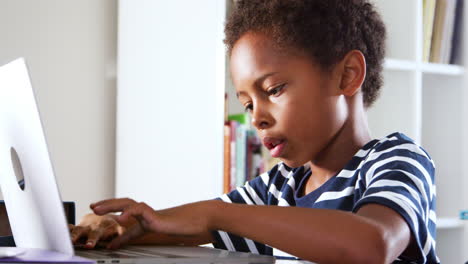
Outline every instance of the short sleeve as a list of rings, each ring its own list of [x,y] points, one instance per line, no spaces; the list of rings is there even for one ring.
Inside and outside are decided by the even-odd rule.
[[[434,163],[423,149],[411,142],[389,147],[384,150],[378,151],[369,156],[369,162],[362,168],[360,179],[363,183],[359,186],[365,186],[361,197],[355,204],[352,212],[357,212],[363,205],[373,203],[384,205],[392,209],[401,215],[408,225],[416,242],[418,249],[418,255],[416,259],[401,255],[398,260],[405,261],[412,261],[412,263],[436,263],[438,262],[435,252],[435,225],[436,221],[435,210],[435,193],[434,178],[435,170]]]
[[[262,174],[250,181],[245,183],[246,184],[216,199],[229,203],[233,203],[255,205],[266,205],[268,202],[268,186],[270,185],[271,179],[278,169],[278,165],[275,165],[271,170]],[[242,237],[223,231],[218,230],[212,232],[215,239],[213,246],[216,248],[224,249],[232,251],[249,252],[259,254],[271,255],[271,247],[261,243],[256,242],[250,239]]]

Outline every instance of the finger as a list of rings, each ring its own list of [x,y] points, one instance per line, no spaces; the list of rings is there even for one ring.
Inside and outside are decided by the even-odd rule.
[[[116,218],[106,218],[100,223],[98,228],[99,228],[103,231],[101,236],[101,240],[108,240],[121,234],[122,234],[122,228],[115,219]]]
[[[86,248],[93,248],[97,245],[96,244],[100,239],[103,233],[103,230],[101,229],[95,229],[97,230],[93,230],[88,234],[88,238],[85,245]]]
[[[110,241],[116,237],[122,234],[124,232],[122,231],[118,231],[118,229],[113,229],[111,230],[105,230],[102,235],[100,241],[105,241],[109,242]]]
[[[115,198],[110,198],[112,199],[107,199],[101,200],[97,202],[92,203],[90,204],[90,208],[92,209],[97,206],[103,203],[107,203],[107,202],[115,200]]]
[[[123,199],[113,199],[101,201],[93,205],[92,209],[96,215],[102,215],[113,212],[120,212],[124,210],[126,208],[132,205],[136,204],[136,202],[130,199],[126,198],[121,198]]]
[[[107,216],[111,218],[117,222],[119,222],[117,220],[119,216],[120,215],[111,214],[107,215]]]
[[[110,198],[112,199],[107,199],[103,200],[93,203],[90,204],[91,209],[102,204],[104,204],[110,202],[121,200],[122,202],[122,200],[133,201],[132,199],[126,198]]]
[[[107,229],[112,228],[118,226],[118,223],[115,218],[105,216],[107,217],[103,217],[101,221],[98,223],[98,227],[104,230]]]
[[[141,236],[144,232],[143,228],[138,224],[137,224],[126,230],[123,234],[113,239],[107,246],[108,249],[116,249],[136,238]]]
[[[89,227],[76,226],[72,229],[71,234],[71,238],[73,243],[76,243],[80,238],[85,236],[89,233],[90,229]]]
[[[151,207],[144,203],[139,203],[137,204],[129,207],[124,210],[123,211],[121,215],[117,218],[117,220],[120,224],[124,224],[129,222],[133,218],[137,219],[144,229],[150,230],[153,229],[152,226],[155,223],[156,219],[154,212],[155,212]],[[157,230],[153,230],[151,231],[155,231]]]
[[[108,244],[109,246],[110,241],[105,241],[99,240],[101,241],[98,241],[95,247],[96,248],[107,248]]]
[[[83,236],[89,232],[89,227],[75,226],[71,231],[70,235],[73,243],[74,243],[80,239]]]
[[[97,206],[99,206],[103,204],[108,204],[106,203],[112,202],[110,203],[117,201],[125,201],[135,203],[135,201],[129,198],[110,198],[112,199],[107,199],[103,200],[90,204],[90,207],[93,208]]]

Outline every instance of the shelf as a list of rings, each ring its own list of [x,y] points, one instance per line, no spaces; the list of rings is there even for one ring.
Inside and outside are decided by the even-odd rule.
[[[439,74],[444,75],[462,75],[466,72],[465,71],[464,67],[457,65],[438,64],[434,63],[423,63],[422,65],[422,69],[423,73]]]
[[[464,221],[454,217],[452,218],[438,218],[437,221],[437,229],[450,229],[459,228],[463,227],[464,223]]]
[[[412,70],[416,70],[417,68],[417,64],[413,61],[408,60],[392,59],[386,58],[384,62],[384,69],[389,70],[401,70],[405,71]]]
[[[455,76],[460,76],[465,74],[465,68],[461,66],[457,65],[442,64],[430,63],[418,63],[414,61],[408,60],[393,59],[387,58],[384,62],[384,70],[403,71],[407,71],[420,70],[426,74],[435,74]]]

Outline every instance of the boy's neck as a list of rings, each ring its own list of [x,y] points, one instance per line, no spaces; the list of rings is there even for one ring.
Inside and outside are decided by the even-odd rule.
[[[309,162],[312,173],[312,175],[307,182],[306,193],[317,188],[335,175],[344,168],[344,167],[359,150],[372,139],[369,130],[367,120],[367,115],[362,105],[356,105],[349,101],[349,115],[343,126],[336,135],[314,160]]]

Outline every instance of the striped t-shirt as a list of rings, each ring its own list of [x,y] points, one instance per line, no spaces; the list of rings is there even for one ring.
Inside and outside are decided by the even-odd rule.
[[[298,192],[303,189],[307,180],[313,173],[308,165],[297,168],[291,168],[283,163],[278,164],[270,170],[233,191],[219,198],[226,202],[259,205],[294,206],[312,208],[333,209],[356,212],[365,204],[374,203],[386,206],[394,210],[402,216],[409,226],[418,247],[418,257],[411,259],[401,254],[395,263],[439,263],[435,250],[436,223],[435,204],[434,163],[427,153],[411,139],[400,133],[394,133],[382,139],[370,141],[357,152],[341,171],[315,190],[301,197]],[[286,253],[263,244],[222,231],[215,231],[214,235],[216,240],[214,247],[236,251],[251,252],[260,254],[285,256]]]

